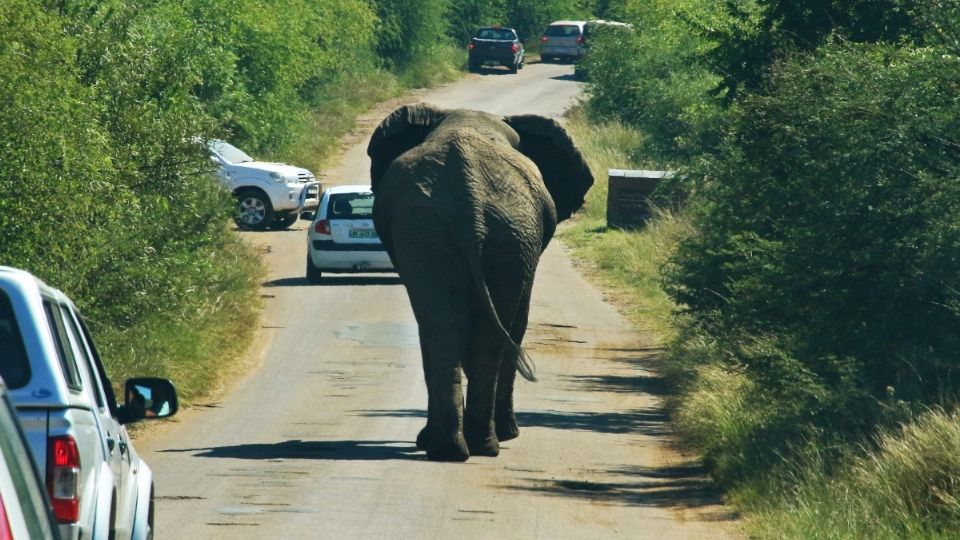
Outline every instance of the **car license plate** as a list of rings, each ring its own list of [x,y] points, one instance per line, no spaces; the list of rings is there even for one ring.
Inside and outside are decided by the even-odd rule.
[[[349,233],[349,238],[362,239],[370,239],[377,238],[377,234],[375,229],[352,229]]]
[[[488,66],[497,66],[501,63],[500,62],[495,60],[488,60],[483,62],[483,65]]]

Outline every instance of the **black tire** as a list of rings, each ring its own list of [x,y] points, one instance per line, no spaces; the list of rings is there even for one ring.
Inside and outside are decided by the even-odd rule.
[[[478,63],[471,60],[468,64],[468,71],[472,73],[476,73],[480,71],[480,67]]]
[[[306,277],[308,282],[315,285],[321,283],[322,272],[314,266],[308,252],[306,263]]]
[[[519,68],[519,64],[515,63],[508,66],[509,71],[512,75],[517,73]]]
[[[269,198],[259,190],[248,189],[237,192],[237,214],[235,219],[238,226],[245,229],[256,230],[263,230],[274,222],[274,213]]]
[[[299,213],[293,213],[282,216],[276,216],[273,221],[269,227],[274,230],[286,230],[296,222],[299,218]]]

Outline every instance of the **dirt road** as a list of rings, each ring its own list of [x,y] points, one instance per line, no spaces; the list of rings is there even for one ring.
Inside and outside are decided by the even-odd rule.
[[[412,442],[425,420],[426,394],[421,371],[416,326],[403,289],[394,275],[325,276],[325,284],[310,287],[304,278],[305,222],[286,232],[243,233],[264,251],[270,274],[263,290],[267,304],[257,366],[218,402],[196,407],[137,442],[157,478],[157,538],[635,538],[722,538],[735,533],[735,525],[700,469],[668,449],[669,427],[658,403],[664,388],[652,371],[659,351],[630,326],[579,273],[557,242],[546,251],[537,278],[526,346],[538,364],[539,383],[518,382],[516,401],[521,436],[504,444],[498,458],[472,458],[465,464],[429,463]],[[570,66],[534,64],[515,75],[477,75],[421,96],[422,100],[449,107],[462,106],[509,114],[534,112],[558,117],[580,92]],[[357,136],[358,145],[345,153],[342,164],[323,175],[332,184],[369,182],[364,137]]]

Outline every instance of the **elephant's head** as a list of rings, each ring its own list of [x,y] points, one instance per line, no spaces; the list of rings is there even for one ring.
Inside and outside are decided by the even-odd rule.
[[[593,183],[593,177],[583,155],[560,124],[554,120],[536,115],[498,117],[484,113],[456,109],[444,110],[423,103],[400,107],[383,120],[372,136],[367,152],[371,159],[371,186],[376,193],[378,183],[394,160],[402,154],[424,142],[432,132],[447,123],[482,130],[493,130],[505,135],[505,142],[531,160],[539,170],[556,207],[558,220],[566,219],[581,207],[586,193]]]

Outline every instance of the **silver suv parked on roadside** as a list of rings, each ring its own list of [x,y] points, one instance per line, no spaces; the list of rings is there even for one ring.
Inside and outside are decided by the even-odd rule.
[[[125,405],[117,406],[113,388],[88,330],[73,303],[63,294],[25,271],[0,266],[0,376],[7,383],[34,460],[44,477],[61,536],[66,539],[148,539],[153,534],[153,475],[132,446],[124,424],[146,418],[161,418],[175,414],[178,405],[176,391],[166,379],[145,378],[128,380],[125,387]]]
[[[545,29],[541,38],[541,61],[545,62],[565,60],[579,60],[585,52],[584,41],[584,30],[586,21],[561,20],[553,22]]]

